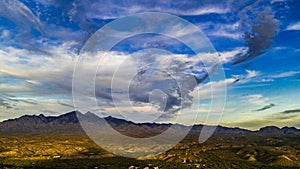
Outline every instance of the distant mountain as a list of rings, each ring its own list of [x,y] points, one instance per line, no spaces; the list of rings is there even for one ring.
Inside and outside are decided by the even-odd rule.
[[[0,123],[0,133],[11,134],[16,134],[23,133],[21,134],[42,133],[85,133],[82,129],[78,119],[75,111],[69,113],[58,116],[49,116],[47,117],[42,114],[38,115],[25,115],[15,119],[11,119],[4,121]]]
[[[7,121],[0,122],[0,134],[24,134],[47,133],[85,133],[81,126],[77,117],[77,115],[84,117],[86,117],[91,121],[95,121],[101,118],[92,113],[82,114],[78,112],[78,114],[74,111],[58,116],[44,116],[43,114],[39,115],[25,115],[15,119],[5,120]],[[135,123],[121,119],[118,119],[110,116],[104,118],[112,127],[121,133],[131,136],[140,137],[149,137],[161,133],[169,128],[172,124],[143,123]],[[300,130],[294,127],[287,127],[279,128],[274,126],[270,126],[264,127],[257,131],[252,131],[244,129],[238,128],[232,128],[220,126],[216,127],[215,134],[248,134],[253,133],[267,135],[300,135]],[[203,127],[204,126],[200,124],[192,126],[191,133],[200,133]],[[176,124],[176,128],[180,130],[188,126]],[[208,127],[214,127],[213,125]]]
[[[257,131],[258,133],[263,134],[282,135],[300,135],[300,130],[294,127],[287,127],[279,128],[275,126],[267,126],[265,127],[264,127]]]

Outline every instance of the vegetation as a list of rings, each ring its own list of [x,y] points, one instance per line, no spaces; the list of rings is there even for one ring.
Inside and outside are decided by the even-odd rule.
[[[134,159],[116,156],[102,149],[90,140],[85,134],[24,134],[22,135],[0,136],[0,168],[90,168],[94,169],[101,168],[129,168],[133,169],[137,167],[142,168],[223,168],[300,168],[300,145],[296,143],[300,138],[297,136],[265,136],[256,134],[246,135],[237,135],[223,134],[215,135],[202,145],[196,142],[196,135],[190,135],[184,140],[172,149],[166,152],[154,156]]]

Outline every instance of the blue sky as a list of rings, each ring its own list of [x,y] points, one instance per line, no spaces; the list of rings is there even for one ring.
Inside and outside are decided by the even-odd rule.
[[[220,123],[222,125],[256,129],[265,125],[292,126],[300,127],[300,43],[300,10],[300,2],[296,0],[246,1],[226,1],[190,0],[184,1],[135,1],[131,0],[113,1],[99,1],[89,0],[85,1],[71,0],[66,1],[50,0],[23,1],[13,0],[5,0],[0,2],[0,120],[18,117],[25,114],[36,114],[57,115],[73,110],[72,85],[73,70],[83,46],[94,33],[105,25],[117,19],[138,13],[147,12],[162,12],[175,15],[197,26],[208,38],[217,52],[222,64],[226,78],[215,82],[209,81],[209,78],[198,84],[200,95],[199,114],[198,123],[204,123],[210,106],[210,89],[213,84],[216,89],[220,85],[227,84],[226,104]],[[116,45],[106,54],[109,58],[104,64],[103,69],[108,70],[115,66],[125,58],[129,59],[128,64],[121,66],[123,73],[134,71],[131,67],[131,60],[145,53],[139,52],[148,49],[155,48],[166,51],[165,57],[179,58],[176,63],[199,63],[191,58],[197,58],[191,49],[183,43],[174,38],[156,34],[144,34],[127,38]],[[163,121],[172,121],[177,110],[178,98],[174,95],[166,95],[169,99],[164,100],[165,94],[154,89],[150,96],[154,99],[154,105],[167,113]],[[96,90],[96,94],[100,109],[94,110],[117,116],[114,112],[109,113],[112,104],[108,97],[112,90],[102,81],[107,79],[105,72],[100,72]],[[119,109],[126,111],[137,112],[141,118],[146,110],[153,111],[149,107],[151,99],[143,99],[149,95],[150,88],[131,88],[131,97],[135,103],[134,111],[125,106]],[[189,77],[195,76],[201,78],[207,73],[199,66],[192,71],[188,70],[190,65],[178,66],[170,69],[175,62],[168,62],[156,61],[155,64],[160,65],[178,75],[182,79],[188,81]],[[147,71],[147,79],[157,78],[154,80],[145,80],[153,86],[163,90],[167,90],[169,84],[174,82],[161,72],[152,71]],[[196,111],[185,108],[182,123],[186,123],[184,119],[192,119]],[[96,66],[94,61],[85,66],[86,70]],[[119,81],[122,85],[122,78],[126,79],[124,74],[120,73]],[[167,105],[162,108],[160,103],[165,101]],[[137,60],[141,63],[146,63],[146,60]],[[178,68],[186,68],[182,73]],[[193,89],[188,88],[188,93]],[[184,35],[191,32],[184,32]]]

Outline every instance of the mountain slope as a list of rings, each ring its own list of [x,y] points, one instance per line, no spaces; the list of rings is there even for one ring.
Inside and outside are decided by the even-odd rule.
[[[5,120],[7,121],[0,122],[0,133],[7,134],[15,134],[50,133],[84,133],[82,128],[77,117],[77,115],[88,118],[95,121],[99,117],[92,113],[83,114],[73,111],[59,116],[44,116],[43,114],[39,115],[25,115],[15,119]],[[113,128],[122,133],[127,135],[139,137],[149,137],[160,133],[168,129],[172,125],[170,124],[144,123],[135,123],[121,119],[118,119],[110,116],[105,118],[104,118]],[[287,127],[279,128],[274,126],[270,126],[264,127],[257,131],[252,131],[244,129],[238,128],[232,128],[220,126],[217,126],[215,133],[218,134],[247,134],[254,133],[266,135],[300,135],[300,130],[296,128],[292,127]],[[191,133],[199,133],[204,126],[200,124],[192,126]],[[176,124],[178,129],[187,127],[187,126]]]

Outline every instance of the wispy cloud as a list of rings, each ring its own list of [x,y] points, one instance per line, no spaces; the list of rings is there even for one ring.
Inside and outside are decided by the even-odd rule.
[[[300,22],[296,22],[296,23],[291,24],[287,26],[286,30],[300,30]]]
[[[287,110],[287,113],[280,112],[274,113],[265,113],[263,114],[259,112],[256,112],[260,114],[259,115],[253,116],[247,116],[249,117],[242,116],[239,118],[230,122],[226,122],[222,123],[225,125],[232,126],[237,126],[244,127],[250,129],[256,130],[262,127],[269,126],[279,126],[277,127],[291,126],[300,128],[300,123],[299,125],[300,116],[296,113],[300,113],[300,110],[296,109],[293,110]]]
[[[261,94],[250,94],[252,95],[247,95],[243,97],[243,102],[251,105],[262,105],[266,104],[267,101],[268,103],[269,99],[265,97]]]
[[[198,57],[198,58],[203,60],[204,62],[209,63],[214,63],[221,62],[223,64],[230,63],[234,59],[235,55],[242,52],[246,50],[246,48],[242,47],[237,47],[231,50],[222,51],[215,53],[217,52],[211,53],[200,53]],[[216,59],[217,57],[217,61]]]
[[[263,118],[253,117],[245,118],[236,120],[229,123],[222,123],[223,125],[232,126],[238,126],[244,128],[252,129],[253,130],[257,130],[261,128],[261,127],[270,126],[275,126],[282,127],[287,126],[300,127],[299,124],[299,117],[293,116],[286,117],[280,116],[273,116],[271,117],[261,117]]]
[[[288,71],[284,72],[280,72],[273,74],[274,73],[270,74],[264,74],[262,73],[260,77],[255,79],[254,82],[268,83],[275,82],[277,78],[278,79],[292,77],[293,77],[300,74],[300,71]]]
[[[90,1],[79,2],[73,9],[73,13],[77,15],[83,12],[88,18],[109,19],[113,19],[117,18],[122,17],[136,13],[148,11],[157,12],[165,12],[177,15],[186,15],[193,16],[197,15],[218,14],[224,14],[230,11],[229,7],[218,4],[214,4],[207,2],[206,3],[199,1],[194,1],[182,3],[175,3],[172,1],[162,1],[158,2],[148,1],[133,1],[130,3],[120,3],[117,1],[104,2],[100,4],[96,1],[88,0]],[[172,8],[169,8],[171,4]]]
[[[239,22],[231,23],[219,23],[211,22],[208,22],[204,23],[200,23],[196,25],[205,32],[208,36],[217,37],[223,37],[238,40],[242,40],[243,35],[242,34],[241,27]]]
[[[285,2],[287,0],[271,0],[272,5],[274,3],[281,2]]]
[[[251,70],[247,70],[246,68],[245,72],[246,70],[246,74],[244,75],[232,75],[233,79],[235,79],[233,83],[236,83],[243,84],[253,80],[253,79],[258,77],[258,75],[259,77],[261,73],[259,71]]]
[[[71,88],[72,70],[75,63],[74,57],[76,56],[69,51],[68,52],[69,46],[65,44],[59,46],[49,46],[49,52],[53,55],[43,55],[27,49],[19,49],[11,47],[2,47],[0,50],[0,73],[10,80],[0,84],[1,87],[0,92],[25,94],[30,93],[34,93],[42,95],[51,95],[56,94],[61,95],[66,94],[70,95]],[[10,81],[14,82],[13,85]],[[53,50],[51,53],[52,48]]]
[[[218,53],[220,54],[220,58],[224,64],[227,63],[231,62],[237,54],[242,52],[247,49],[243,47],[238,47],[230,51],[225,51]]]
[[[271,82],[275,82],[277,78],[278,79],[292,77],[296,76],[300,74],[300,71],[291,71],[283,72],[271,73],[269,74],[257,71],[246,70],[247,74],[245,75],[233,75],[231,76],[237,80],[233,83],[239,82],[240,83],[252,82],[261,83],[267,83],[271,84]]]
[[[265,106],[262,108],[255,110],[253,111],[263,111],[271,108],[275,106],[275,104],[271,104],[266,106]]]
[[[282,78],[294,76],[298,74],[300,74],[300,71],[286,71],[288,72],[283,72],[278,74],[270,75],[269,78]]]
[[[218,95],[222,97],[224,94],[224,92],[223,87],[228,85],[232,83],[235,80],[231,78],[228,78],[223,80],[217,81],[212,81],[207,83],[201,84],[196,88],[199,90],[195,90],[193,93],[194,97],[199,97],[196,95],[199,95],[201,100],[212,99],[212,92],[214,92],[214,97],[218,97]],[[213,91],[212,90],[212,89],[217,89]]]
[[[68,107],[74,109],[75,109],[74,106],[71,101],[62,101],[58,100],[57,103],[63,106]]]
[[[17,0],[12,0],[8,1],[4,0],[2,1],[0,1],[0,15],[4,15],[5,16],[17,25],[21,27],[22,27],[23,31],[27,31],[31,29],[35,29],[39,31],[42,31],[42,25],[39,18],[25,5],[21,2]]]
[[[291,110],[286,110],[280,113],[284,114],[287,114],[300,113],[300,109],[295,109]]]
[[[5,109],[12,109],[13,108],[13,104],[12,106],[9,102],[8,103],[6,99],[4,99],[0,98],[0,107],[3,107]]]

